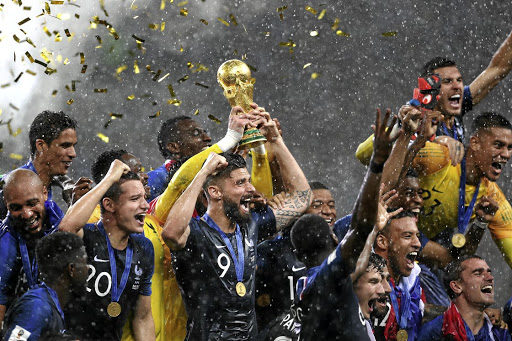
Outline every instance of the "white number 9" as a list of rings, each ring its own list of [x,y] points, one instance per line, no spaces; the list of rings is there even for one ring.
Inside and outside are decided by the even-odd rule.
[[[222,274],[220,276],[221,278],[224,277],[229,268],[231,264],[231,260],[230,259],[226,254],[222,253],[218,256],[217,261],[219,266],[221,270],[223,270]],[[224,258],[226,259],[225,264],[224,263],[223,265],[221,260]]]

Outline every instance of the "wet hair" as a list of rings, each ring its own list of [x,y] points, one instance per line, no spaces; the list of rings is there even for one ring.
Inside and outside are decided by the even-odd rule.
[[[310,264],[315,261],[316,257],[333,246],[333,241],[331,236],[332,231],[325,219],[315,214],[306,214],[297,220],[291,229],[290,238],[296,254],[300,261]]]
[[[322,183],[318,181],[309,181],[309,185],[312,191],[313,190],[323,189],[326,190],[330,190],[327,186]]]
[[[94,162],[91,167],[91,174],[94,181],[97,185],[104,178],[108,171],[113,161],[117,159],[122,161],[122,155],[129,153],[123,149],[119,149],[117,150],[110,150],[103,152],[98,156]]]
[[[385,259],[381,256],[373,252],[371,252],[368,260],[368,264],[366,268],[365,272],[369,272],[374,268],[377,272],[382,273],[385,266],[386,268],[387,264],[387,263]],[[362,272],[359,277],[355,278],[353,281],[354,285],[360,279],[363,274]]]
[[[421,76],[423,77],[428,76],[433,74],[435,69],[446,67],[456,66],[455,62],[449,59],[442,57],[435,57],[432,59],[423,66],[422,72]]]
[[[476,117],[473,121],[471,127],[471,135],[477,134],[481,129],[502,128],[512,130],[512,126],[509,120],[508,120],[503,116],[499,114],[492,112],[485,112]]]
[[[407,211],[403,211],[398,214],[390,218],[387,223],[383,230],[382,230],[378,233],[381,234],[387,237],[389,236],[391,222],[394,220],[403,218],[407,217],[416,218],[416,216],[411,212]],[[396,210],[396,208],[389,208],[387,212]]]
[[[207,189],[211,184],[216,184],[220,181],[225,179],[229,177],[232,171],[238,169],[247,167],[245,160],[241,155],[233,153],[222,153],[218,154],[224,157],[228,163],[226,167],[220,171],[215,175],[209,175],[206,179],[203,185],[203,189],[208,197],[208,193]]]
[[[62,111],[56,112],[46,110],[37,115],[30,126],[29,133],[29,140],[31,151],[31,156],[36,155],[36,139],[42,139],[48,145],[50,145],[52,141],[59,137],[61,132],[67,129],[77,130],[77,122],[72,118],[63,112]]]
[[[179,138],[178,123],[184,120],[192,120],[192,118],[187,116],[179,116],[168,119],[163,123],[158,134],[157,140],[160,152],[165,159],[169,159],[172,155],[170,151],[167,148],[167,144],[171,142],[176,142]]]
[[[112,185],[105,193],[102,197],[101,201],[100,202],[100,207],[101,213],[105,213],[105,209],[103,205],[103,199],[105,198],[109,198],[116,202],[119,198],[120,196],[123,192],[121,188],[121,185],[125,182],[131,180],[136,180],[140,181],[140,177],[135,173],[134,173],[130,171],[121,176],[120,180],[112,184]]]
[[[42,238],[38,243],[35,251],[36,255],[36,259],[43,281],[50,282],[54,282],[61,274],[66,272],[66,268],[70,263],[74,263],[86,253],[82,239],[74,233],[64,232],[56,232]]]
[[[450,298],[453,299],[457,296],[455,292],[450,288],[450,283],[453,281],[461,280],[460,275],[464,269],[462,263],[468,260],[473,259],[477,259],[484,260],[483,258],[477,255],[464,255],[456,260],[451,262],[445,269],[444,273],[443,284]]]

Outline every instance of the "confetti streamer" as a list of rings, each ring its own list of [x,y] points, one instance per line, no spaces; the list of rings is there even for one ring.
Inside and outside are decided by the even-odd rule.
[[[167,104],[178,106],[182,103],[180,100],[176,99],[171,99],[167,101]]]
[[[132,94],[132,95],[127,96],[127,100],[131,101],[132,100],[135,98],[135,95]]]
[[[116,69],[116,73],[117,75],[121,73],[122,72],[127,69],[127,65],[123,65],[121,66]]]
[[[315,15],[318,13],[317,10],[314,9],[310,6],[306,6],[305,9],[309,12]]]
[[[182,16],[186,16],[184,17],[188,16],[188,9],[184,8],[180,10],[180,15]]]
[[[27,73],[31,75],[35,76],[38,75],[34,72],[28,69],[27,68],[26,73]]]
[[[320,75],[319,73],[312,73],[311,75],[311,79],[313,79],[313,80],[318,78]]]
[[[140,73],[139,67],[137,62],[135,59],[134,64],[134,73],[136,74]]]
[[[304,65],[303,68],[304,69],[305,69],[310,66],[312,65],[312,63],[308,63]]]
[[[113,119],[120,119],[124,116],[122,115],[124,114],[112,113],[113,112],[109,113],[109,116]]]
[[[9,158],[17,160],[22,160],[23,158],[23,156],[19,154],[11,153],[10,152]]]
[[[108,143],[109,143],[109,137],[108,137],[105,135],[101,133],[97,133],[97,135],[96,136],[100,138],[103,142]]]
[[[34,63],[35,60],[34,59],[27,50],[25,53],[25,54],[31,63]]]
[[[197,116],[199,113],[199,109],[198,109],[194,112],[194,116]]]
[[[200,19],[200,22],[204,24],[204,25],[208,25],[208,21],[204,19]]]
[[[64,3],[64,1],[62,0],[52,0],[51,3],[53,5],[63,5]]]
[[[107,93],[107,88],[95,88],[94,91],[94,93]]]
[[[47,27],[45,26],[44,25],[43,30],[49,37],[51,37],[51,33]]]
[[[77,81],[73,80],[72,81],[71,91],[74,92],[76,91],[76,82]]]
[[[318,18],[318,20],[322,20],[325,15],[326,11],[326,9],[323,9],[319,15]]]
[[[52,14],[51,13],[50,7],[48,3],[46,1],[45,3],[45,9],[48,15]]]
[[[339,18],[335,18],[335,20],[332,26],[331,25],[331,30],[336,31],[338,28],[340,23],[340,19]]]
[[[58,90],[54,90],[52,93],[52,97],[56,97],[56,95],[58,92]]]
[[[28,17],[22,20],[23,21],[18,22],[19,27],[20,26],[31,20],[31,19],[32,18]]]
[[[82,74],[86,73],[87,67],[87,65],[83,65],[81,71]]]
[[[15,35],[13,35],[13,39],[18,43],[20,43],[20,39]]]
[[[71,35],[68,29],[64,29],[64,31],[67,37],[71,37]]]
[[[58,70],[54,69],[47,67],[44,72],[46,73],[44,74],[50,75],[57,72],[57,71]]]
[[[59,33],[55,36],[55,37],[54,41],[57,42],[61,42],[62,40],[62,38]]]
[[[221,124],[221,120],[210,114],[208,116],[209,119],[218,124]]]
[[[337,30],[339,31],[336,31],[336,33],[338,36],[349,37],[350,37],[350,34],[342,31],[341,30]]]
[[[38,60],[39,59],[35,59],[34,62],[43,66],[43,67],[47,67],[47,64],[43,62]]]
[[[73,104],[74,100],[75,99],[70,98],[72,99],[69,99],[66,103],[69,105]]]
[[[9,106],[13,109],[17,111],[19,111],[19,108],[13,104],[11,103],[9,103]]]
[[[166,23],[164,22],[162,22],[161,27],[161,32],[163,32],[165,28]]]
[[[189,79],[189,76],[187,75],[183,77],[176,82],[181,83]]]
[[[175,93],[173,88],[171,84],[167,84],[169,85],[167,86],[170,94],[172,98],[173,96],[173,98],[175,97]]]
[[[6,88],[10,86],[10,83],[7,83],[0,85],[0,88]]]
[[[84,64],[85,62],[85,56],[83,52],[81,52],[79,53],[80,57],[80,64]]]
[[[160,82],[161,82],[171,74],[169,73],[166,74],[161,78],[157,81]]]
[[[230,25],[228,22],[223,19],[219,17],[218,16],[218,20],[225,25],[229,27]]]
[[[132,36],[137,42],[144,43],[145,41],[146,40],[138,37],[134,34],[132,34]]]
[[[186,1],[181,1],[183,2],[178,3],[178,7],[180,7],[184,6],[188,4],[188,0],[184,0]]]
[[[157,30],[159,29],[159,25],[157,24],[149,24],[148,27],[152,30]]]
[[[235,14],[230,13],[232,14],[229,14],[229,16],[230,20],[233,25],[234,26],[238,26],[238,23],[234,15]]]
[[[158,112],[154,115],[149,116],[149,118],[154,118],[159,117],[161,112],[160,111],[156,111]]]
[[[311,37],[315,37],[319,35],[319,32],[317,31],[311,31],[310,34]]]
[[[198,82],[196,82],[195,85],[208,89],[209,87],[209,86],[202,84]]]
[[[382,36],[385,37],[393,37],[397,35],[399,33],[396,31],[389,31],[391,32],[386,32],[382,33]]]
[[[157,80],[160,75],[162,71],[161,69],[158,69],[156,74],[155,75],[152,80],[155,81]]]

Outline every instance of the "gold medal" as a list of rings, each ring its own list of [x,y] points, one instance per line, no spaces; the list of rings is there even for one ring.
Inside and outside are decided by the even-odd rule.
[[[107,307],[107,312],[110,317],[116,317],[120,315],[121,311],[121,307],[119,303],[117,302],[111,302]]]
[[[245,286],[242,282],[238,282],[236,285],[236,290],[237,294],[241,297],[245,296],[246,292],[246,288]]]
[[[407,341],[408,339],[408,334],[406,330],[402,329],[397,332],[397,341]]]
[[[460,233],[455,233],[452,237],[452,244],[457,248],[461,248],[465,245],[466,241],[466,239],[464,235]]]

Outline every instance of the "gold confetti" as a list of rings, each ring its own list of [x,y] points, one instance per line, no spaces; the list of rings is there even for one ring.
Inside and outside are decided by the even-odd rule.
[[[44,25],[43,30],[49,37],[51,37],[51,33],[47,27],[45,26]]]
[[[71,37],[71,35],[68,29],[64,29],[64,31],[67,37]]]
[[[51,12],[50,7],[48,3],[46,1],[45,4],[45,9],[48,15],[49,14],[50,16]]]
[[[119,38],[119,36],[115,29],[112,26],[108,25],[107,24],[107,28],[112,36],[113,36],[115,40],[118,40]]]
[[[204,19],[200,19],[200,22],[204,24],[204,25],[208,25],[208,21]]]
[[[202,84],[198,82],[195,82],[195,85],[208,89],[209,87],[209,86]]]
[[[34,72],[28,69],[27,68],[26,72],[31,75],[35,76],[38,75]]]
[[[312,73],[311,75],[311,79],[313,79],[313,80],[318,78],[320,75],[319,73]]]
[[[20,72],[20,73],[14,81],[16,84],[22,75],[23,73],[24,72]]]
[[[167,84],[169,85],[167,86],[170,94],[172,98],[173,96],[173,98],[175,97],[175,93],[173,88],[171,84]]]
[[[166,102],[169,104],[173,104],[171,105],[179,106],[181,103],[181,101],[177,99],[171,99]]]
[[[8,125],[9,129],[9,132],[11,136],[15,137],[21,133],[22,132],[21,128],[19,128],[15,131],[13,132],[11,128],[10,129],[10,125]]]
[[[277,8],[277,12],[281,12],[287,9],[287,6],[284,6]]]
[[[23,21],[18,22],[19,27],[20,26],[31,20],[30,17],[28,17],[22,20]]]
[[[14,110],[19,111],[19,108],[13,104],[11,103],[9,103],[9,106],[14,109]]]
[[[160,9],[160,10],[164,10],[165,8],[165,0],[161,0]]]
[[[67,57],[63,62],[64,65],[66,65],[70,63],[69,59]],[[59,61],[63,58],[59,55],[57,59],[59,60],[57,61]]]
[[[336,33],[338,36],[349,37],[350,37],[350,34],[342,31],[341,30],[337,30],[339,31],[336,31]]]
[[[154,115],[149,116],[149,118],[154,118],[159,117],[161,112],[160,111],[156,111],[158,112]]]
[[[219,17],[218,16],[218,20],[225,25],[229,27],[230,25],[228,22],[223,19]]]
[[[107,88],[95,88],[94,91],[94,93],[107,93]]]
[[[132,34],[132,37],[138,42],[144,43],[146,41],[143,39],[138,37],[134,34]]]
[[[153,30],[157,30],[159,29],[159,25],[157,24],[149,24],[148,27]]]
[[[165,28],[166,23],[164,22],[162,22],[161,27],[161,32],[163,32]]]
[[[44,72],[48,75],[50,75],[57,72],[57,71],[58,70],[47,67]]]
[[[73,104],[74,100],[75,99],[70,98],[72,99],[69,99],[66,103],[69,105]]]
[[[314,9],[310,6],[306,6],[305,9],[315,15],[318,13],[317,10]]]
[[[116,73],[117,75],[121,73],[122,72],[127,69],[127,65],[123,65],[121,66],[116,69]]]
[[[157,80],[160,75],[162,71],[161,69],[158,69],[155,75],[152,80],[155,81]]]
[[[136,59],[134,62],[134,73],[136,74],[140,73],[139,67]]]
[[[83,52],[81,52],[79,53],[80,57],[80,64],[84,64],[85,62],[85,56]]]
[[[13,35],[13,39],[18,43],[20,43],[20,39],[15,35]]]
[[[102,40],[100,36],[98,35],[96,35],[96,38],[99,44],[101,45],[102,44]]]
[[[185,76],[178,80],[178,81],[176,82],[181,83],[189,79],[189,77],[190,76],[186,75]]]
[[[39,59],[35,59],[34,62],[43,66],[43,67],[47,67],[47,64],[43,62],[38,60]]]
[[[319,35],[319,32],[317,31],[311,31],[310,34],[311,37],[315,37]]]
[[[26,37],[26,42],[33,46],[35,48],[37,47],[35,45],[29,37]]]
[[[71,86],[72,92],[75,92],[76,90],[76,82],[80,82],[78,81],[72,80],[72,88]]]
[[[194,112],[194,116],[197,116],[199,113],[199,109],[198,109]]]
[[[184,49],[181,45],[180,47],[180,52],[183,52],[184,50]]]
[[[70,87],[68,86],[70,85],[65,85],[65,89],[70,92],[72,91]]]
[[[391,32],[386,32],[382,33],[382,36],[385,37],[393,37],[397,35],[399,33],[396,31],[389,31]]]
[[[75,18],[79,19],[80,17],[80,15],[75,13],[74,17],[75,15]]]
[[[62,0],[52,0],[51,3],[53,5],[60,5],[64,4],[64,1]]]
[[[178,3],[178,7],[180,7],[184,6],[188,4],[188,1],[186,0],[185,1],[181,1],[183,2]]]
[[[230,20],[233,25],[234,26],[238,26],[238,23],[234,15],[235,14],[230,13],[232,14],[229,14],[229,16]]]
[[[131,101],[132,100],[135,98],[135,95],[132,94],[132,95],[127,96],[127,100]]]
[[[184,8],[182,9],[180,9],[180,15],[185,16],[189,15],[188,14],[188,9]]]
[[[23,10],[30,11],[31,10],[31,6],[25,6],[24,5]],[[3,7],[3,4],[2,5]]]
[[[318,20],[319,20],[323,19],[324,15],[325,17],[326,9],[323,9],[319,15],[318,16]]]
[[[310,66],[312,65],[312,63],[308,63],[304,65],[303,68],[304,69],[305,69]]]
[[[9,157],[12,159],[18,160],[22,160],[23,158],[23,156],[19,154],[11,153],[10,153]]]
[[[52,97],[56,97],[56,95],[58,92],[58,90],[54,90],[52,93]]]
[[[62,38],[59,33],[55,36],[55,37],[54,41],[57,42],[61,42],[62,40]]]
[[[25,53],[25,54],[31,63],[34,63],[34,59],[27,50]]]
[[[108,137],[105,135],[101,133],[97,133],[97,137],[99,137],[103,142],[108,143],[109,143],[109,137]]]
[[[110,114],[109,112],[109,116],[113,119],[121,119],[123,116],[123,114],[120,114],[111,112]]]
[[[87,67],[87,65],[83,65],[81,71],[82,74],[86,73]]]
[[[340,23],[340,19],[339,18],[335,18],[335,20],[332,26],[331,25],[331,30],[336,31],[338,28]]]
[[[218,124],[221,124],[221,120],[210,114],[209,113],[208,118]]]
[[[0,88],[5,88],[10,86],[10,83],[7,83],[0,85]]]
[[[136,0],[133,0],[130,6],[130,9],[135,10],[139,7],[136,5],[134,5],[134,4]]]

